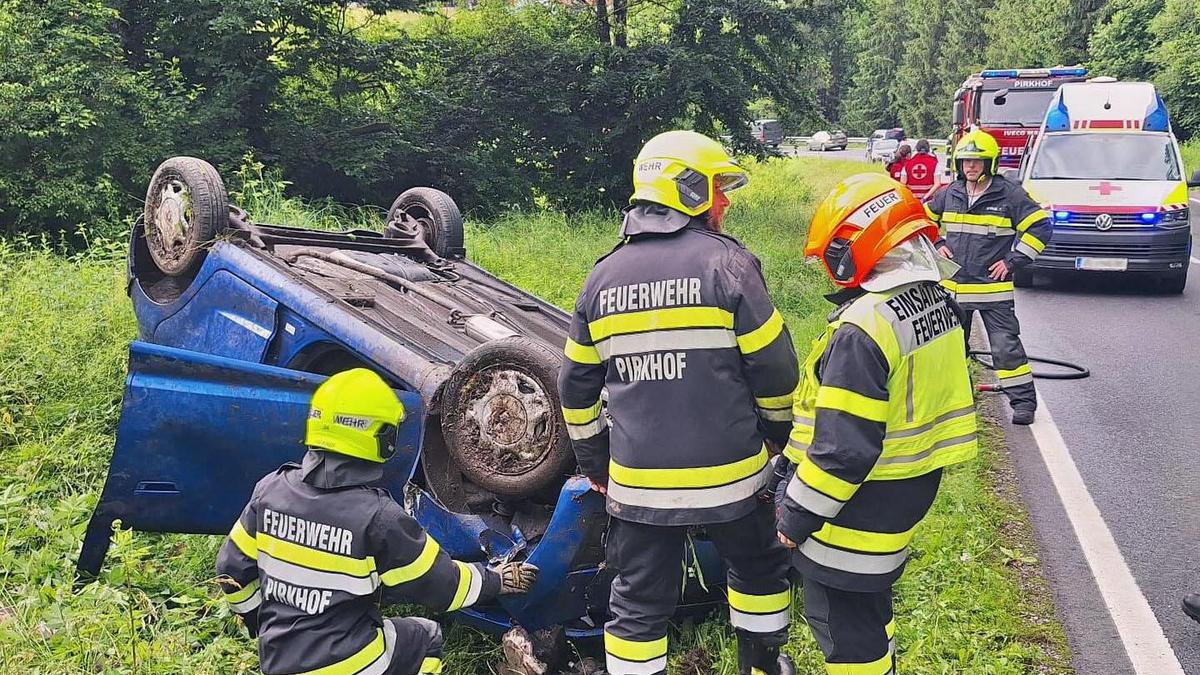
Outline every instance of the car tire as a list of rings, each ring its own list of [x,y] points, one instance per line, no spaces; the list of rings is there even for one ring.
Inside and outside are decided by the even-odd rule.
[[[1160,292],[1168,295],[1178,295],[1184,292],[1187,282],[1187,269],[1186,267],[1181,270],[1171,272],[1158,278],[1158,283]]]
[[[1030,270],[1013,270],[1013,282],[1015,287],[1020,288],[1032,288],[1035,284],[1035,273]]]
[[[198,158],[181,156],[165,160],[155,171],[148,186],[144,207],[144,236],[148,251],[156,267],[165,275],[173,277],[186,277],[194,274],[206,257],[208,245],[228,227],[229,213],[228,197],[221,177],[212,164]]]
[[[523,337],[509,337],[483,343],[468,353],[454,368],[441,389],[441,425],[448,453],[465,476],[480,487],[502,496],[528,497],[569,475],[576,463],[562,416],[556,381],[562,361],[560,355],[543,343]]]
[[[465,255],[463,218],[457,205],[449,195],[437,189],[426,187],[416,187],[405,191],[395,199],[388,212],[387,218],[390,222],[402,212],[417,222],[421,229],[423,238],[430,249],[440,257],[461,257]]]

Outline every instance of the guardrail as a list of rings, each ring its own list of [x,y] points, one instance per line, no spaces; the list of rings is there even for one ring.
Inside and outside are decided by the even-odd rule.
[[[811,139],[811,136],[786,136],[781,145],[794,146],[805,144]],[[947,147],[950,141],[943,139],[936,139],[930,138],[928,141],[931,147]],[[869,138],[865,137],[848,137],[847,142],[854,144],[865,144]],[[915,139],[907,139],[903,142],[915,143]]]

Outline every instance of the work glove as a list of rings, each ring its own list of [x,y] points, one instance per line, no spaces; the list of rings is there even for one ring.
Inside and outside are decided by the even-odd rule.
[[[523,562],[506,562],[493,569],[499,574],[501,581],[500,594],[502,595],[528,592],[537,581],[539,568],[534,565]]]

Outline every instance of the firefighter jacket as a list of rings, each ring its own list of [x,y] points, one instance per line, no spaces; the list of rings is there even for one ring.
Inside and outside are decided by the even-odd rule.
[[[869,592],[886,589],[902,574],[913,532],[934,500],[942,467],[974,458],[977,452],[976,417],[959,313],[946,290],[933,281],[921,281],[870,294],[857,289],[840,294],[839,301],[852,296],[838,308],[801,368],[801,382],[796,396],[793,429],[784,455],[797,465],[780,506],[778,529],[799,546],[793,562],[805,576],[842,590]]]
[[[710,231],[705,221],[660,206],[642,204],[627,210],[622,232],[625,240],[597,263],[585,283],[575,306],[559,382],[564,417],[583,473],[593,479],[608,480],[608,510],[613,517],[653,525],[683,525],[728,522],[750,513],[771,472],[763,437],[782,443],[788,437],[792,396],[798,379],[797,356],[782,317],[769,300],[759,261],[734,238]],[[607,415],[602,413],[601,392],[607,390]]]
[[[930,217],[942,226],[944,239],[937,244],[948,246],[961,270],[944,284],[963,306],[1014,301],[1014,287],[1011,276],[998,282],[989,276],[989,268],[998,261],[1005,261],[1010,270],[1019,269],[1035,260],[1051,239],[1052,227],[1048,214],[1029,196],[1021,186],[1000,176],[993,176],[988,187],[973,205],[969,204],[965,180],[957,180],[936,193],[925,205]]]
[[[301,466],[290,462],[261,479],[218,554],[216,569],[232,610],[243,617],[252,635],[257,634],[261,669],[266,675],[318,672],[324,675],[438,672],[440,664],[428,664],[424,654],[398,643],[394,624],[382,619],[379,603],[416,602],[438,611],[452,611],[491,599],[499,592],[500,576],[481,565],[453,561],[386,490],[363,485],[363,472],[379,474],[381,465],[311,449]],[[407,671],[394,661],[409,663]]]

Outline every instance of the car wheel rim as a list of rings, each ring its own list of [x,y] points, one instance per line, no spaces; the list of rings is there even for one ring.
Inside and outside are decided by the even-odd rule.
[[[507,368],[496,368],[480,373],[472,383],[473,395],[466,410],[466,417],[474,422],[477,429],[478,460],[482,468],[506,475],[523,475],[537,467],[550,450],[553,433],[553,411],[552,400],[540,382],[523,371]]]
[[[432,216],[429,211],[418,205],[410,205],[402,209],[403,213],[407,220],[415,224],[419,230],[419,235],[430,249],[436,251],[438,243],[438,236],[437,229],[434,225]]]
[[[193,216],[190,190],[182,181],[172,178],[165,181],[159,191],[158,205],[154,212],[153,233],[152,242],[161,262],[170,263],[178,260],[187,248],[192,231],[191,221]]]

